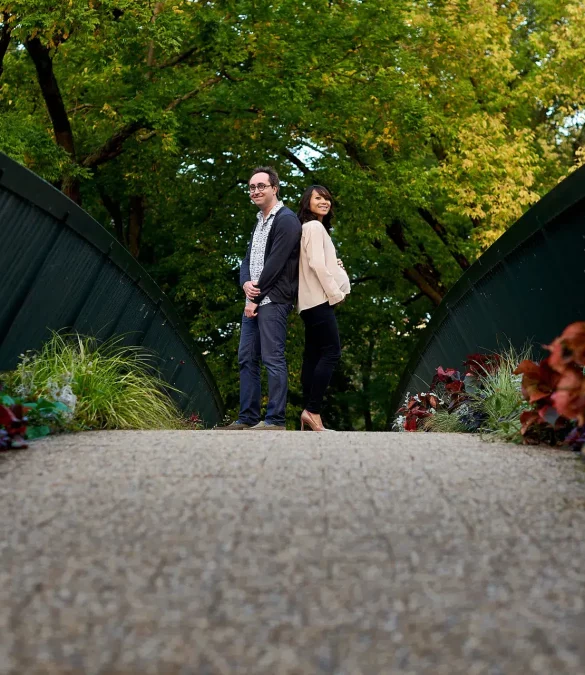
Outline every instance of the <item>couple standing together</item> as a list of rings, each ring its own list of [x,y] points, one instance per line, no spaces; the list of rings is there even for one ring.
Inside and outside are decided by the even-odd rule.
[[[273,167],[257,167],[248,181],[250,197],[259,210],[256,225],[240,270],[240,280],[246,299],[238,355],[240,379],[240,409],[237,421],[221,429],[228,430],[284,430],[288,380],[285,350],[288,316],[296,303],[305,326],[305,345],[301,378],[305,408],[301,415],[301,430],[306,426],[315,431],[325,431],[320,414],[324,395],[335,367],[341,356],[340,342],[334,306],[343,301],[350,290],[349,280],[329,235],[332,215],[332,196],[325,187],[312,185],[303,194],[297,216],[279,200],[279,178]],[[260,361],[267,367],[269,398],[265,420],[260,420],[261,400]]]

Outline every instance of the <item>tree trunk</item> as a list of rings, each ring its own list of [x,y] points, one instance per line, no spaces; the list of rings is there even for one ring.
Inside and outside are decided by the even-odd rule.
[[[154,40],[151,40],[149,46],[147,54],[146,63],[150,69],[154,64]],[[151,19],[151,24],[155,25],[157,15],[162,11],[164,4],[163,2],[156,2]]]
[[[127,237],[126,237],[121,207],[119,202],[113,199],[102,190],[100,190],[100,194],[102,201],[110,216],[114,225],[115,232],[117,240],[124,246],[128,247]]]
[[[75,144],[72,130],[61,93],[54,72],[49,48],[41,43],[40,39],[36,37],[26,41],[25,46],[36,68],[38,82],[52,123],[57,144],[64,149],[74,162],[76,161]],[[69,178],[64,181],[62,187],[63,192],[77,203],[81,203],[78,179]]]
[[[418,263],[413,266],[404,269],[402,273],[404,278],[410,281],[417,286],[422,293],[428,297],[437,306],[446,292],[442,283],[440,273],[433,263],[421,243],[419,247],[422,254],[426,258],[426,263]],[[386,233],[388,236],[401,252],[405,253],[409,250],[410,245],[406,238],[403,224],[396,220],[386,226]]]
[[[139,255],[142,231],[144,220],[144,201],[142,196],[135,195],[130,198],[130,209],[128,235],[128,248],[133,257],[137,259]]]
[[[81,163],[83,167],[94,169],[100,165],[117,157],[122,153],[124,144],[135,132],[144,127],[144,123],[138,121],[134,121],[127,124],[116,132],[96,151],[82,158]]]
[[[373,423],[371,411],[371,402],[370,391],[371,375],[373,363],[373,356],[375,345],[375,338],[370,335],[368,345],[367,358],[362,371],[363,406],[363,412],[366,431],[373,431]]]
[[[454,246],[449,241],[448,234],[445,228],[430,212],[425,209],[420,208],[419,213],[425,222],[427,222],[433,230],[439,237],[463,271],[466,270],[471,266],[469,260]]]
[[[396,416],[396,412],[391,406],[389,402],[386,408],[386,419],[384,427],[384,431],[392,431],[393,424]]]
[[[8,22],[9,15],[3,12],[0,16],[0,20],[3,22],[2,28],[0,31],[0,77],[3,72],[3,61],[8,48],[10,42],[11,32]]]
[[[435,306],[439,306],[444,296],[434,288],[416,268],[411,267],[403,270],[403,277],[418,287],[422,293],[430,299]]]

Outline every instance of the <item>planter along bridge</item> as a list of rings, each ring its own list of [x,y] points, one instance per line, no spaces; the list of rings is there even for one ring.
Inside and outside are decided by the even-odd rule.
[[[209,427],[222,419],[222,401],[214,380],[199,351],[168,300],[146,272],[118,242],[96,221],[58,190],[4,155],[0,154],[0,237],[3,243],[0,249],[0,269],[3,275],[0,290],[0,371],[15,368],[19,354],[26,350],[39,348],[52,330],[66,329],[104,339],[121,334],[125,344],[145,346],[160,357],[159,367],[163,378],[182,392],[172,395],[184,413],[197,412]]]

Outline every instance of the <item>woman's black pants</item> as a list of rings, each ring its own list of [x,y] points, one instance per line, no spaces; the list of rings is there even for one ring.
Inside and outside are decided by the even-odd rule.
[[[336,319],[333,307],[327,302],[309,309],[304,310],[300,313],[305,325],[305,345],[301,377],[305,410],[315,414],[320,414],[324,395],[336,365],[341,357],[340,338]]]

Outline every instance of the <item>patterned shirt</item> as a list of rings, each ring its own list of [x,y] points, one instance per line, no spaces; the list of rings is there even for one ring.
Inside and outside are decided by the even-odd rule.
[[[257,224],[253,236],[250,257],[250,274],[251,280],[255,283],[258,281],[263,270],[264,264],[265,253],[267,241],[275,216],[284,205],[279,201],[271,210],[265,219],[261,210],[257,216]],[[267,295],[261,302],[259,306],[263,306],[271,302]],[[246,298],[246,304],[251,302]]]

